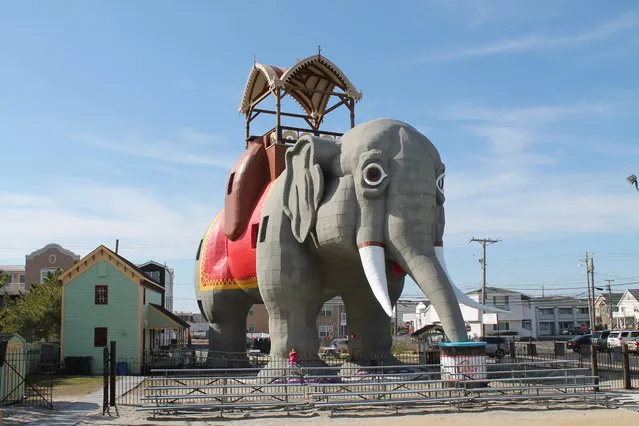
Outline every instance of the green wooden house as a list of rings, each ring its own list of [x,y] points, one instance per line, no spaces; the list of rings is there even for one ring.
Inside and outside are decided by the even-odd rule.
[[[62,287],[61,356],[63,361],[68,357],[92,357],[91,368],[93,374],[100,374],[103,370],[103,349],[112,341],[116,341],[118,361],[127,362],[129,372],[138,372],[148,355],[161,344],[160,335],[176,331],[178,345],[184,343],[188,324],[161,306],[163,288],[146,275],[132,263],[120,255],[101,245],[64,272],[60,278]]]

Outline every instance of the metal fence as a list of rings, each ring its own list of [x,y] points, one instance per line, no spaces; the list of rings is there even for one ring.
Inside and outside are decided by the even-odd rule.
[[[440,365],[414,365],[372,366],[364,368],[334,367],[300,367],[269,364],[266,368],[151,369],[139,401],[139,409],[153,414],[199,412],[239,415],[264,411],[280,413],[301,410],[314,410],[347,411],[349,407],[357,409],[378,407],[398,409],[402,407],[456,407],[460,404],[483,406],[495,403],[516,402],[520,404],[581,403],[610,405],[615,396],[606,392],[607,387],[599,385],[586,367],[578,367],[575,361],[539,361],[514,363],[486,363],[479,365],[479,373],[469,373],[463,364],[456,372],[443,373]]]
[[[606,383],[613,389],[624,389],[639,388],[639,353],[629,352],[619,347],[610,349],[587,345],[579,346],[576,351],[568,347],[567,342],[563,341],[548,341],[546,342],[510,342],[510,356],[504,358],[503,362],[540,361],[574,361],[581,367],[586,367],[597,372],[601,383]]]
[[[25,352],[9,352],[0,354],[0,406],[29,406],[53,409],[53,389],[54,381],[59,372],[59,368],[57,363],[46,362],[42,360],[40,352],[23,351]]]

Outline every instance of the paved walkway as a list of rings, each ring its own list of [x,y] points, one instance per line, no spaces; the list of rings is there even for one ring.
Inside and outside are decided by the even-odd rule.
[[[103,390],[101,389],[75,401],[54,401],[54,409],[23,407],[9,407],[3,408],[4,412],[4,419],[0,420],[0,426],[4,420],[4,425],[20,425],[25,424],[43,426],[60,426],[75,425],[82,422],[89,416],[101,415],[102,410]],[[146,377],[130,376],[127,379],[116,382],[116,395],[118,398],[141,383]],[[115,410],[111,408],[109,414],[110,416],[117,415]]]

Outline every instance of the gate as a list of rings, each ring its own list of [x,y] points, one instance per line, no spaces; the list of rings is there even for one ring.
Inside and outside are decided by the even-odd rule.
[[[103,351],[103,391],[102,414],[104,415],[109,409],[109,407],[116,407],[116,344],[115,340],[110,342],[110,347],[105,347]]]
[[[40,363],[40,353],[30,353],[25,350],[24,346],[12,340],[0,339],[0,406],[6,406],[15,405],[53,408],[53,402],[52,393],[54,372],[52,366]]]

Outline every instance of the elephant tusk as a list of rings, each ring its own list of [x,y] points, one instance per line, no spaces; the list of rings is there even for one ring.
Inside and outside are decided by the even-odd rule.
[[[389,297],[386,272],[385,252],[383,246],[369,244],[371,245],[361,244],[359,250],[360,257],[365,274],[374,295],[388,316],[392,317],[392,305]]]
[[[504,313],[509,313],[510,311],[503,310],[495,307],[484,305],[480,303],[475,301],[468,296],[460,289],[454,284],[447,270],[446,264],[444,258],[444,252],[442,246],[435,246],[434,248],[436,257],[448,279],[452,286],[454,292],[457,298],[459,303],[485,312]]]

